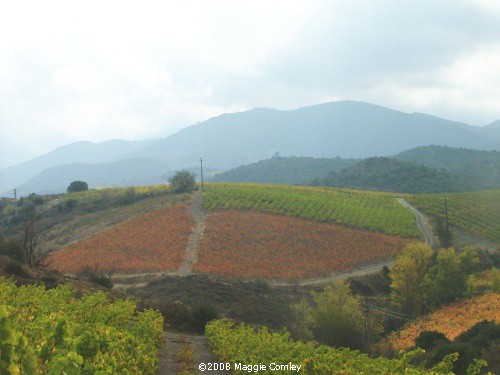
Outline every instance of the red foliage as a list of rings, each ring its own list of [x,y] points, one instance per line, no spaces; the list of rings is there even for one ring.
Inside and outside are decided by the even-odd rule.
[[[178,268],[182,261],[186,245],[194,223],[194,219],[183,204],[166,208],[137,217],[98,233],[84,240],[72,244],[49,255],[52,267],[64,272],[77,272],[87,266],[103,271],[113,270],[120,273],[129,273],[173,269]]]
[[[361,264],[389,258],[404,247],[406,240],[400,237],[348,228],[336,225],[319,223],[300,219],[254,212],[224,211],[210,214],[207,219],[207,226],[200,247],[200,253],[194,269],[198,271],[249,278],[295,279],[316,277],[329,275],[334,271],[342,271]]]

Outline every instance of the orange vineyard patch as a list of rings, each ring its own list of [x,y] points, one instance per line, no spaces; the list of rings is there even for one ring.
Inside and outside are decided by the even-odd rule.
[[[77,272],[86,266],[97,267],[99,271],[113,270],[120,273],[128,273],[172,269],[178,268],[182,261],[184,252],[194,221],[193,217],[183,205],[166,208],[137,217],[78,242],[72,244],[51,254],[49,261],[52,267],[64,272]]]
[[[387,258],[397,253],[404,247],[406,240],[400,237],[370,232],[329,224],[325,224],[289,217],[277,216],[255,212],[222,211],[208,215],[205,234],[201,242],[198,262],[194,267],[197,271],[250,278],[295,279],[316,277],[329,275],[334,271],[346,270],[354,266]]]
[[[453,340],[458,336],[476,324],[484,320],[494,321],[500,324],[500,293],[488,293],[484,295],[456,302],[422,318],[418,321],[407,324],[399,331],[394,333],[389,337],[389,341],[395,349],[408,349],[415,345],[415,339],[419,336],[421,332],[428,330],[434,330],[444,333],[448,339]]]

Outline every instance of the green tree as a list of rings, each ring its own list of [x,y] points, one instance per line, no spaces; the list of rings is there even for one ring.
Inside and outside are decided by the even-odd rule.
[[[381,321],[373,315],[369,316],[364,316],[360,298],[352,295],[349,284],[343,281],[337,281],[327,286],[321,292],[312,292],[313,302],[311,306],[304,300],[300,303],[293,306],[294,318],[292,325],[292,329],[295,335],[303,339],[308,339],[312,337],[323,343],[334,346],[356,347],[358,348],[362,346],[361,340],[365,329],[366,336],[370,337],[382,331]]]
[[[403,250],[401,254],[397,257],[395,266],[392,267],[389,273],[391,280],[392,298],[405,314],[420,314],[423,310],[425,306],[425,301],[424,294],[425,286],[424,279],[429,269],[433,252],[427,244],[415,242],[407,245]]]
[[[77,180],[70,183],[70,184],[67,188],[67,193],[78,192],[89,190],[88,185],[86,182]]]
[[[313,292],[313,298],[315,306],[312,310],[313,333],[316,339],[329,345],[336,346],[353,346],[353,333],[362,331],[363,316],[360,299],[352,295],[348,284],[342,281],[337,281],[326,286],[324,290],[320,292]]]
[[[472,272],[473,266],[479,262],[476,252],[471,247],[458,254],[453,248],[443,248],[438,250],[436,264],[431,267],[424,281],[426,288],[426,297],[429,305],[433,307],[437,307],[443,304],[452,302],[466,293],[468,275]]]
[[[172,189],[177,193],[191,192],[196,189],[195,180],[195,175],[187,170],[182,170],[176,172],[173,176],[169,178],[169,181],[172,186]]]

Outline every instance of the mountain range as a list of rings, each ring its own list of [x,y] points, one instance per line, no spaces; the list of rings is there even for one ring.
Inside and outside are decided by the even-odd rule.
[[[137,141],[110,141],[97,144],[89,142],[79,142],[67,145],[34,159],[0,170],[0,192],[6,192],[10,189],[19,188],[22,194],[59,192],[74,179],[84,179],[93,187],[134,185],[133,181],[157,183],[162,176],[184,168],[199,169],[199,157],[203,157],[204,164],[210,172],[222,171],[270,158],[274,155],[323,158],[363,158],[377,156],[389,156],[420,146],[439,145],[480,150],[498,150],[500,145],[500,127],[497,122],[485,127],[476,127],[420,113],[406,113],[363,102],[343,101],[316,105],[288,111],[258,108],[243,112],[221,115],[186,128],[164,139]]]

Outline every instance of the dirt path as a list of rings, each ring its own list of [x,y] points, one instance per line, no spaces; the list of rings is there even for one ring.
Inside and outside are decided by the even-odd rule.
[[[145,286],[147,282],[164,275],[171,275],[186,276],[192,273],[193,266],[196,262],[199,250],[199,245],[204,232],[206,220],[206,215],[202,209],[202,196],[200,192],[195,192],[193,201],[188,208],[195,218],[195,224],[194,229],[190,236],[186,250],[185,257],[180,267],[177,271],[169,271],[154,273],[149,273],[130,275],[117,275],[115,287],[122,288],[129,286],[141,287]],[[380,271],[386,266],[390,266],[395,263],[391,260],[387,260],[363,266],[355,269],[323,277],[304,280],[297,282],[293,282],[277,280],[269,280],[269,285],[278,287],[283,286],[312,286],[325,284],[335,280],[341,280],[353,277],[360,276]],[[416,220],[418,226],[427,244],[432,247],[436,244],[432,231],[427,223],[423,214],[402,198],[398,198],[398,202],[404,206],[409,208],[415,212]]]
[[[191,274],[194,264],[196,263],[199,251],[199,245],[205,229],[206,221],[206,215],[202,208],[202,203],[203,199],[200,191],[196,191],[193,195],[193,200],[189,206],[188,209],[195,218],[194,228],[189,237],[185,251],[184,258],[178,270],[172,271],[166,270],[162,271],[127,274],[119,274],[113,275],[114,288],[119,289],[126,289],[132,287],[142,287],[152,280],[160,278],[163,276],[171,275],[186,276]]]
[[[195,192],[193,201],[189,207],[189,210],[195,219],[194,229],[190,235],[186,249],[184,259],[179,269],[174,274],[181,276],[191,275],[194,264],[196,263],[199,251],[199,246],[205,229],[206,221],[206,215],[202,208],[202,195],[200,191]]]
[[[328,276],[310,279],[303,280],[298,282],[294,282],[274,280],[268,281],[268,285],[278,287],[303,286],[313,286],[326,284],[331,282],[335,280],[344,280],[352,277],[361,276],[377,272],[381,270],[386,266],[390,266],[394,265],[394,261],[390,260],[385,260],[387,261],[383,261],[369,265],[362,266],[357,269],[347,271],[338,273],[332,274]]]
[[[435,240],[434,236],[430,227],[426,221],[424,215],[413,206],[408,203],[404,198],[398,198],[398,203],[402,204],[405,207],[409,208],[415,212],[417,224],[426,242],[431,248],[435,246]]]
[[[160,354],[159,375],[174,375],[180,373],[179,368],[179,355],[182,350],[187,347],[191,349],[193,356],[193,373],[201,373],[198,369],[199,363],[212,363],[217,362],[217,360],[210,350],[207,338],[203,336],[170,332],[164,332],[164,345]],[[229,374],[229,372],[217,371],[208,371],[208,373],[220,375],[223,374]]]

